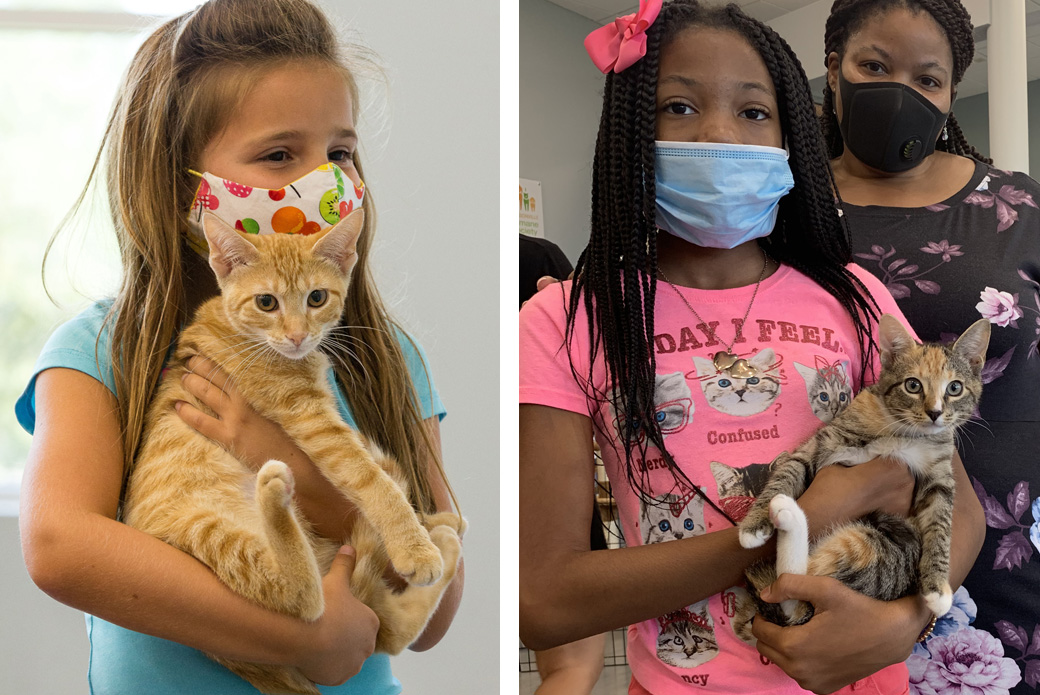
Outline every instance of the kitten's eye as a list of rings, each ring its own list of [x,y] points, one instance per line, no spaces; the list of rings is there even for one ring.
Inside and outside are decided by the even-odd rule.
[[[670,522],[666,520],[664,520],[659,523],[659,528],[662,532],[666,532],[670,531],[671,527]]]
[[[664,422],[666,418],[666,414],[662,411],[663,412],[657,412],[656,415],[656,419],[658,423],[662,423]]]
[[[848,395],[842,392],[839,396],[839,402],[843,402],[847,401],[848,397]]]
[[[760,381],[761,380],[757,377],[751,377],[746,380],[747,385],[755,385],[759,383]]]
[[[694,528],[694,522],[690,519],[686,519],[684,522],[684,529],[692,531]]]
[[[726,379],[722,379],[717,383],[721,387],[726,388],[730,386],[732,382],[730,380]]]
[[[823,393],[819,394],[819,399],[823,402],[825,403],[829,401],[829,395],[826,393]]]
[[[922,390],[922,385],[920,381],[915,378],[907,378],[904,383],[904,387],[907,392],[911,394],[919,394]]]
[[[961,394],[963,390],[963,386],[962,382],[958,381],[952,381],[947,385],[946,393],[951,396],[957,396]]]
[[[322,306],[326,303],[328,296],[327,290],[319,289],[311,292],[308,297],[308,306],[315,308]]]
[[[255,301],[257,306],[261,311],[268,312],[274,311],[278,305],[277,299],[272,295],[266,294],[256,295]]]

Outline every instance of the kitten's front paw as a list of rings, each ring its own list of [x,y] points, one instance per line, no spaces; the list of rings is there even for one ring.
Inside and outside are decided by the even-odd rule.
[[[773,534],[775,529],[768,516],[767,508],[760,502],[756,502],[749,511],[747,515],[740,524],[739,541],[742,547],[749,549],[761,547]]]
[[[773,534],[773,525],[768,521],[752,530],[746,530],[742,529],[739,533],[739,540],[742,547],[746,549],[751,549],[760,547],[766,543]]]
[[[427,586],[437,581],[443,575],[443,561],[439,550],[427,536],[424,542],[407,546],[401,551],[391,554],[390,558],[395,570],[411,584],[418,586]]]
[[[942,591],[931,592],[924,595],[924,599],[929,610],[935,615],[940,618],[948,612],[952,606],[952,600],[953,598],[951,588],[949,584],[945,584]]]
[[[276,460],[270,460],[262,466],[257,475],[257,495],[261,500],[269,501],[284,507],[288,507],[292,499],[294,488],[294,480],[291,470],[286,464]]]
[[[460,537],[452,527],[447,525],[440,525],[434,527],[430,532],[431,539],[440,552],[444,566],[446,572],[454,573],[452,570],[457,567],[458,560],[461,554],[461,542]]]
[[[431,532],[438,526],[447,526],[454,530],[459,538],[464,535],[468,527],[467,521],[462,517],[456,514],[449,512],[440,512],[435,514],[424,516],[423,521],[424,527]]]
[[[770,520],[775,527],[782,531],[791,531],[798,527],[798,518],[804,515],[794,499],[784,494],[777,494],[770,503],[769,512]]]

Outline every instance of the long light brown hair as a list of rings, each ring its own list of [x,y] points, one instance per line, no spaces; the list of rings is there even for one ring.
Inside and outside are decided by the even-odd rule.
[[[198,283],[215,288],[204,264],[186,244],[187,216],[199,180],[187,170],[197,166],[204,147],[219,131],[262,72],[295,61],[320,61],[341,71],[349,89],[356,123],[359,109],[358,86],[326,15],[307,0],[210,0],[195,10],[164,23],[140,46],[127,71],[88,182],[70,218],[80,206],[104,161],[109,202],[119,246],[123,270],[120,287],[105,322],[111,331],[111,351],[124,452],[124,487],[140,445],[145,417],[169,349],[198,304]],[[426,461],[447,484],[438,452],[422,420],[417,393],[397,338],[407,336],[387,313],[368,267],[376,216],[371,190],[364,197],[365,223],[358,246],[358,258],[335,345],[325,347],[360,430],[396,458],[408,474],[412,504],[421,512],[433,512],[435,507]],[[354,164],[363,178],[359,154],[354,153]],[[429,391],[429,381],[418,386]]]

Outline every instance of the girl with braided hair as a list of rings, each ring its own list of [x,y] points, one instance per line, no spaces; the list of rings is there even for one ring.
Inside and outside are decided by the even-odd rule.
[[[852,264],[848,235],[834,205],[834,188],[804,73],[788,45],[766,26],[747,17],[736,7],[704,9],[693,0],[657,1],[590,34],[585,47],[607,77],[593,169],[591,235],[571,280],[536,294],[520,313],[520,633],[526,645],[539,650],[628,624],[628,659],[634,674],[629,693],[772,693],[831,692],[853,684],[870,692],[904,693],[909,685],[904,660],[931,616],[916,596],[888,603],[863,597],[828,578],[782,576],[764,595],[767,601],[800,598],[813,603],[818,613],[805,625],[783,629],[759,619],[742,582],[744,569],[771,551],[741,549],[735,524],[763,482],[769,461],[802,442],[830,416],[817,412],[798,368],[814,364],[848,386],[846,397],[877,374],[874,334],[880,312],[899,314],[893,298],[874,277]],[[901,462],[877,460],[852,468],[828,467],[800,499],[814,531],[880,508],[907,514],[913,480]],[[591,551],[588,545],[594,437],[601,447],[627,548]],[[981,542],[982,511],[971,493],[957,495],[951,581],[957,583],[971,566]],[[958,461],[959,490],[970,485]]]
[[[1040,438],[1040,354],[1040,247],[1038,240],[1040,185],[1026,174],[1000,170],[966,141],[952,112],[958,84],[971,63],[975,51],[971,19],[959,0],[836,0],[826,24],[825,48],[828,73],[821,121],[844,214],[851,231],[855,258],[886,285],[922,339],[938,341],[958,333],[981,316],[990,319],[992,331],[983,380],[987,385],[979,414],[986,424],[962,441],[961,454],[975,491],[984,502],[989,530],[978,562],[965,579],[951,615],[909,661],[912,679],[925,693],[962,683],[967,663],[971,663],[972,686],[991,688],[990,692],[1034,693],[1040,674],[1040,659],[1031,658],[1040,645],[1016,641],[1017,634],[1032,635],[1040,623],[1040,558],[1033,548],[1040,539],[1028,526],[1040,517],[1040,503],[1030,518],[1026,510],[1040,492],[1040,472],[1032,455]]]

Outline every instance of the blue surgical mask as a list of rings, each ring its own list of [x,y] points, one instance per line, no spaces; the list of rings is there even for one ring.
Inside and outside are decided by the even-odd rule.
[[[777,220],[779,200],[795,185],[786,150],[772,147],[737,144],[657,141],[655,161],[656,177],[656,225],[661,229],[698,246],[731,249],[749,240],[769,236]]]

